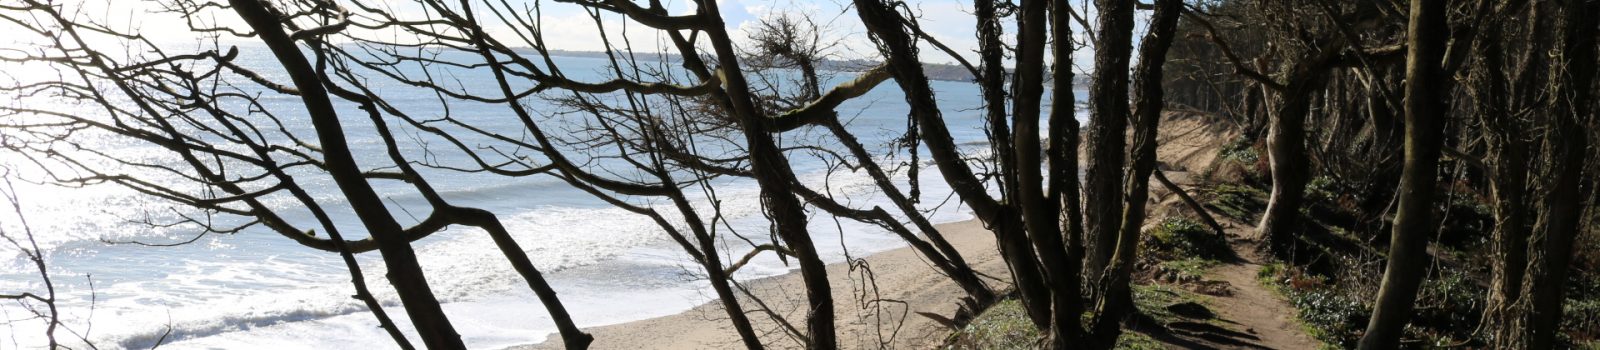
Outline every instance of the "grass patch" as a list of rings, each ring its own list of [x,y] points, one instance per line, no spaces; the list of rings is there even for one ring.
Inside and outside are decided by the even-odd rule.
[[[1257,214],[1264,210],[1267,193],[1261,189],[1244,185],[1230,184],[1220,184],[1209,188],[1206,203],[1212,208],[1229,217],[1242,220],[1254,220]]]
[[[1045,334],[1034,327],[1020,301],[1016,299],[1005,299],[995,304],[977,316],[965,327],[949,336],[943,349],[1035,349],[1040,346]],[[1136,306],[1140,312],[1163,324],[1180,320],[1195,322],[1206,322],[1201,320],[1185,319],[1167,310],[1168,305],[1186,302],[1205,304],[1205,297],[1191,292],[1162,284],[1141,285],[1135,284],[1131,286]],[[1119,337],[1115,349],[1130,350],[1149,350],[1166,349],[1165,344],[1138,332],[1126,331]]]
[[[1204,322],[1200,320],[1185,319],[1167,310],[1167,306],[1187,302],[1195,302],[1203,305],[1207,304],[1206,299],[1201,295],[1165,284],[1135,284],[1131,286],[1134,300],[1137,310],[1162,324],[1183,320],[1185,321]]]
[[[1168,349],[1166,345],[1144,334],[1135,332],[1124,332],[1118,339],[1114,349],[1121,350],[1163,350]]]
[[[977,316],[965,327],[951,336],[946,349],[1030,349],[1037,348],[1044,334],[1034,327],[1020,301],[1016,299],[1006,299],[995,304]]]
[[[1203,280],[1206,272],[1211,268],[1216,266],[1219,262],[1215,260],[1204,259],[1200,258],[1184,258],[1186,259],[1160,261],[1157,265],[1154,278],[1167,282],[1193,282]]]
[[[1201,224],[1191,219],[1183,217],[1168,217],[1163,220],[1151,230],[1147,231],[1143,241],[1147,250],[1162,260],[1180,260],[1194,258],[1209,260],[1229,259],[1233,257],[1233,252],[1223,237],[1218,236]]]

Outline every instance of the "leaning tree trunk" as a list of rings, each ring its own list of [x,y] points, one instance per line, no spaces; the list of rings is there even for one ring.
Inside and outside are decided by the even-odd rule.
[[[807,349],[837,349],[834,320],[835,316],[832,292],[825,265],[818,254],[807,229],[807,218],[803,205],[796,197],[793,187],[797,180],[783,153],[763,122],[764,116],[755,105],[748,83],[739,69],[738,55],[727,33],[715,1],[708,1],[701,10],[708,19],[706,35],[723,71],[723,86],[744,135],[754,176],[760,188],[765,209],[773,218],[777,233],[798,262],[808,301],[807,328]]]
[[[1393,349],[1397,347],[1404,328],[1411,315],[1415,299],[1428,265],[1427,240],[1437,228],[1432,216],[1434,194],[1437,180],[1437,165],[1440,155],[1446,105],[1443,99],[1445,84],[1440,64],[1446,37],[1444,2],[1439,0],[1412,0],[1410,5],[1404,109],[1405,117],[1405,157],[1401,183],[1399,205],[1394,219],[1392,237],[1386,270],[1366,333],[1359,342],[1360,349]]]
[[[1086,238],[1090,247],[1084,273],[1094,276],[1101,276],[1115,251],[1122,208],[1122,178],[1124,170],[1127,119],[1130,115],[1128,102],[1129,68],[1135,0],[1096,0],[1096,6],[1100,10],[1095,56],[1095,71],[1089,97],[1092,105],[1092,120],[1087,140],[1088,153],[1086,181],[1084,189]]]
[[[888,63],[889,71],[904,94],[923,143],[927,148],[941,174],[952,189],[996,235],[1001,255],[1011,270],[1014,283],[1036,325],[1045,326],[1049,323],[1050,291],[1045,282],[1036,256],[1026,237],[1021,216],[1013,209],[989,197],[982,181],[978,179],[958,149],[938,110],[938,102],[924,72],[910,34],[906,32],[906,20],[889,4],[881,0],[854,0],[858,15]]]
[[[328,170],[363,224],[377,242],[385,264],[389,270],[387,277],[398,293],[407,313],[427,348],[434,349],[465,349],[464,344],[434,296],[409,241],[401,237],[403,230],[388,211],[379,197],[365,180],[349,149],[337,114],[327,92],[312,66],[278,21],[278,16],[261,2],[253,0],[229,0],[233,9],[260,37],[293,81],[316,129]]]
[[[1130,286],[1130,281],[1136,258],[1140,231],[1144,221],[1150,177],[1156,166],[1157,134],[1160,118],[1164,105],[1163,99],[1162,74],[1168,50],[1172,42],[1182,0],[1158,0],[1149,31],[1143,40],[1140,49],[1140,61],[1134,74],[1135,94],[1133,98],[1136,107],[1134,140],[1130,171],[1126,183],[1125,200],[1120,232],[1117,238],[1116,250],[1099,286],[1102,290],[1094,325],[1096,345],[1108,348],[1113,346],[1120,332],[1120,321],[1135,311]]]

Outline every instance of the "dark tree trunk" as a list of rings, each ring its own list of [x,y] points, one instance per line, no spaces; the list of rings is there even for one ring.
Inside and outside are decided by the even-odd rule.
[[[276,14],[257,0],[230,0],[230,5],[272,51],[279,63],[289,74],[296,87],[316,129],[328,170],[363,224],[377,242],[385,264],[388,269],[387,277],[398,293],[407,313],[426,346],[431,349],[465,349],[464,345],[434,296],[409,242],[401,236],[403,231],[376,193],[366,182],[345,141],[343,129],[328,94],[310,63],[284,30]]]
[[[1039,126],[1043,93],[1044,65],[1045,53],[1049,47],[1047,34],[1049,1],[1045,0],[1025,0],[1020,4],[1017,63],[1013,84],[1013,133],[1011,137],[1016,177],[1012,181],[1016,190],[1011,198],[1020,208],[1027,231],[1027,237],[1041,260],[1046,279],[1050,284],[1052,312],[1048,333],[1051,340],[1050,347],[1056,349],[1067,349],[1080,330],[1076,318],[1081,317],[1069,304],[1078,302],[1077,274],[1067,256],[1060,229],[1060,202],[1051,198],[1045,191],[1046,181],[1040,166],[1043,162]]]
[[[724,72],[724,86],[744,133],[754,175],[760,187],[766,211],[772,216],[778,234],[799,263],[802,279],[808,298],[807,333],[807,349],[836,349],[837,345],[834,322],[834,308],[830,283],[827,276],[826,265],[820,258],[808,232],[806,214],[792,187],[797,180],[788,164],[787,159],[763,124],[763,115],[749,95],[749,86],[737,69],[739,65],[737,56],[714,2],[704,9],[708,18],[716,19],[707,34]]]
[[[1013,203],[1028,200],[1023,188],[1027,180],[1019,179],[1018,153],[1015,136],[1006,123],[1006,71],[1002,62],[1006,45],[1001,41],[1003,17],[998,14],[999,4],[994,0],[975,0],[975,13],[982,75],[979,79],[984,101],[988,133],[1000,175],[999,179],[1006,208],[1000,209],[1001,215],[985,219],[995,233],[1002,253],[1006,258],[1014,276],[1030,285],[1019,288],[1022,300],[1030,318],[1037,327],[1045,330],[1051,323],[1051,294],[1046,285],[1048,277],[1034,257],[1034,252],[1028,241],[1028,226],[1021,217],[1028,213]],[[1038,91],[1013,91],[1018,94],[1034,94],[1031,98],[1019,97],[1018,107],[1024,99],[1033,101],[1033,114],[1037,116]],[[1033,66],[1031,77],[1024,78],[1022,72],[1018,71],[1016,88],[1024,88],[1020,84],[1023,79],[1040,79],[1038,66]],[[1019,24],[1019,39],[1029,35],[1020,32],[1030,29],[1021,27],[1043,25],[1039,21]],[[1035,131],[1029,139],[1037,139],[1037,118],[1030,123]],[[1019,57],[1019,65],[1035,65],[1031,60]],[[1021,50],[1033,50],[1035,45],[1029,42],[1028,47]],[[1013,111],[1013,115],[1022,116],[1021,111]],[[1023,4],[1037,8],[1038,4]],[[1019,129],[1029,125],[1016,125]]]
[[[702,223],[692,223],[692,227],[697,231],[698,242],[701,246],[705,260],[702,264],[707,272],[707,276],[724,309],[746,349],[756,350],[765,348],[741,305],[730,283],[731,276],[724,272],[720,255],[716,250],[716,242],[708,232],[704,232],[704,227]],[[683,208],[687,207],[687,202],[683,200],[679,207]],[[699,221],[698,216],[692,220]]]
[[[1083,235],[1081,202],[1078,172],[1079,127],[1075,114],[1076,101],[1072,64],[1073,46],[1069,2],[1065,0],[1052,0],[1050,17],[1053,40],[1053,64],[1052,109],[1049,116],[1048,144],[1049,148],[1047,159],[1050,171],[1047,191],[1058,203],[1066,220],[1059,220],[1065,244],[1065,268],[1052,281],[1054,295],[1052,321],[1055,330],[1050,346],[1059,349],[1081,343],[1084,338],[1080,316],[1084,310],[1081,289],[1082,281]]]
[[[1485,139],[1490,154],[1486,161],[1489,165],[1491,192],[1495,224],[1491,237],[1491,281],[1481,324],[1481,331],[1492,344],[1515,337],[1518,330],[1506,322],[1519,298],[1527,261],[1528,219],[1528,203],[1525,197],[1529,159],[1521,125],[1506,109],[1504,79],[1501,71],[1502,55],[1496,28],[1486,28],[1477,55],[1481,62],[1475,82],[1480,93],[1476,108],[1484,125]]]
[[[1299,81],[1289,85],[1282,91],[1276,107],[1269,117],[1267,141],[1267,149],[1271,172],[1272,188],[1267,205],[1257,229],[1257,237],[1261,242],[1261,246],[1281,259],[1286,259],[1295,240],[1294,233],[1298,228],[1301,207],[1310,175],[1305,136],[1305,123],[1310,109],[1312,85],[1309,81]]]
[[[1115,251],[1122,209],[1122,197],[1126,139],[1126,126],[1129,115],[1129,74],[1134,6],[1134,0],[1097,0],[1096,5],[1099,11],[1094,75],[1089,97],[1092,111],[1087,150],[1089,154],[1084,191],[1085,201],[1085,235],[1090,247],[1084,272],[1092,276],[1101,276]]]
[[[1410,5],[1404,109],[1405,117],[1405,155],[1398,208],[1395,215],[1386,271],[1374,307],[1370,322],[1359,344],[1360,349],[1393,349],[1397,347],[1405,325],[1410,318],[1417,292],[1424,278],[1429,257],[1426,250],[1429,237],[1433,235],[1436,228],[1432,213],[1446,108],[1443,98],[1446,86],[1441,64],[1447,32],[1443,0],[1412,0]]]
[[[1550,110],[1555,125],[1547,139],[1553,179],[1544,204],[1545,210],[1532,240],[1527,272],[1512,324],[1525,332],[1519,337],[1505,339],[1504,343],[1516,348],[1549,349],[1557,346],[1557,335],[1560,331],[1567,276],[1573,258],[1575,239],[1583,228],[1581,224],[1595,185],[1586,162],[1590,155],[1587,124],[1592,124],[1594,111],[1591,104],[1592,82],[1596,74],[1597,56],[1595,50],[1597,32],[1596,17],[1600,15],[1600,5],[1590,1],[1568,0],[1563,3],[1563,16],[1559,21],[1562,44],[1552,71],[1550,94],[1557,96]]]
[[[889,64],[889,69],[906,98],[911,114],[919,128],[920,139],[933,157],[942,175],[955,192],[996,235],[1002,256],[1011,270],[1015,284],[1034,322],[1041,327],[1049,324],[1050,291],[1045,282],[1037,258],[1027,240],[1020,214],[990,197],[961,154],[944,123],[936,99],[904,25],[906,20],[888,4],[879,0],[854,0],[858,14]]]
[[[1158,0],[1151,21],[1150,30],[1142,41],[1139,55],[1140,61],[1134,74],[1135,129],[1130,172],[1126,181],[1125,200],[1115,252],[1101,281],[1102,295],[1095,319],[1095,343],[1109,349],[1119,335],[1121,320],[1135,312],[1129,283],[1136,258],[1140,231],[1143,225],[1150,177],[1156,166],[1157,134],[1162,111],[1164,109],[1162,79],[1167,52],[1172,42],[1182,4],[1182,0]]]

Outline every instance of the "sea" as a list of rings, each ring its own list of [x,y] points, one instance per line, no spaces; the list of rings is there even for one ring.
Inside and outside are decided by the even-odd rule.
[[[229,228],[246,222],[236,217],[207,215],[113,183],[66,187],[51,183],[36,159],[13,152],[0,157],[22,213],[0,214],[6,234],[21,245],[0,244],[0,294],[45,291],[35,264],[17,247],[32,248],[25,234],[31,232],[54,283],[62,325],[55,337],[77,349],[87,341],[102,349],[379,349],[396,347],[363,304],[354,299],[349,272],[337,254],[304,247],[263,227],[253,226],[231,233],[206,233],[192,225],[168,225],[183,218]],[[601,326],[676,314],[715,299],[697,267],[651,219],[614,207],[551,176],[511,177],[429,168],[422,173],[451,203],[489,210],[497,214],[551,284],[581,327]],[[556,331],[544,308],[485,233],[472,228],[452,227],[412,243],[436,295],[468,347],[490,349],[543,342]],[[487,130],[522,130],[515,116],[502,105],[441,101],[439,96],[375,73],[363,77],[395,107],[422,119],[450,115]],[[905,135],[908,109],[898,88],[891,80],[837,109],[851,131],[876,154],[889,154],[895,139]],[[736,256],[767,238],[770,223],[761,213],[756,184],[743,178],[712,181],[721,210],[723,254]],[[879,227],[833,218],[813,208],[808,227],[824,259],[831,263],[906,246],[899,238]],[[133,174],[202,194],[204,189],[184,186],[178,174],[120,165],[114,160],[182,166],[162,148],[114,135],[85,131],[71,136],[78,146],[109,150],[97,169]],[[795,150],[788,159],[804,183],[829,190],[853,208],[894,207],[882,198],[865,172],[831,168],[814,154]],[[979,89],[970,82],[934,81],[934,87],[947,125],[966,152],[981,157],[986,145]],[[902,154],[878,160],[897,169],[903,190],[906,166],[920,166],[921,206],[936,223],[969,220],[970,216],[923,154],[918,165]],[[44,324],[21,302],[0,299],[0,349],[44,347]],[[342,103],[339,111],[358,163],[368,170],[392,165],[364,112]],[[400,125],[396,136],[406,156],[449,165],[471,164],[466,155],[440,138]],[[347,239],[366,237],[330,179],[309,170],[295,175],[331,213]],[[403,68],[407,79],[427,80],[464,91],[491,93],[493,86],[483,69]],[[405,332],[415,338],[377,252],[357,255],[370,288]],[[407,183],[375,179],[372,183],[403,225],[427,215],[427,205]],[[284,122],[281,131],[315,143],[316,138],[295,97],[261,92],[259,109],[272,111]],[[524,98],[552,134],[568,138],[581,132],[583,116],[553,112],[563,109],[543,99],[558,90]],[[564,74],[578,81],[601,81],[614,76],[608,59],[593,57],[555,57]],[[38,96],[0,96],[0,103],[86,115],[105,112],[92,106]],[[241,46],[239,62],[278,82],[289,82],[263,47]],[[796,268],[765,254],[737,272],[737,278],[748,280],[787,273]],[[266,201],[300,227],[313,227],[312,217],[296,202],[275,195]],[[485,152],[520,152],[488,138],[462,132],[460,142]],[[6,68],[12,82],[53,77],[61,71],[15,66]],[[821,129],[791,131],[784,139],[826,140]],[[237,100],[217,100],[218,106],[241,111],[251,107]],[[11,115],[0,117],[8,125],[45,118]],[[830,85],[854,77],[851,72],[830,72]],[[698,195],[696,207],[711,209],[711,195]],[[671,203],[636,199],[635,204],[667,208]],[[225,80],[220,83],[250,91],[246,82]],[[55,164],[56,176],[79,174]]]

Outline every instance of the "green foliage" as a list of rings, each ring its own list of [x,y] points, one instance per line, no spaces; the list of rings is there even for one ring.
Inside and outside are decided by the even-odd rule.
[[[1482,307],[1486,302],[1487,289],[1468,278],[1468,274],[1454,273],[1441,273],[1424,281],[1418,294],[1414,325],[1423,329],[1424,333],[1437,333],[1429,337],[1448,339],[1463,339],[1473,336],[1472,332],[1482,317]]]
[[[976,317],[965,327],[951,336],[947,343],[947,349],[1032,349],[1038,347],[1038,343],[1044,336],[1032,323],[1020,301],[1013,299],[1006,299],[995,304]]]
[[[1305,274],[1297,270],[1278,263],[1263,266],[1258,275],[1262,282],[1285,296],[1297,310],[1297,318],[1307,326],[1309,334],[1322,341],[1352,349],[1359,340],[1358,332],[1363,330],[1368,320],[1368,307],[1363,304],[1360,298],[1350,296],[1338,289],[1331,287],[1323,277]]]
[[[1567,299],[1564,305],[1563,319],[1562,326],[1569,341],[1580,348],[1585,349],[1600,349],[1600,299]]]
[[[1235,161],[1248,165],[1252,165],[1258,162],[1260,159],[1259,151],[1254,147],[1255,142],[1248,138],[1241,137],[1223,146],[1219,149],[1219,156],[1222,160]]]
[[[1264,151],[1254,139],[1241,137],[1221,147],[1218,151],[1218,158],[1204,171],[1204,177],[1224,183],[1240,183],[1265,184],[1269,182],[1265,176],[1269,173],[1267,169],[1268,163],[1262,155]]]
[[[1216,236],[1214,232],[1194,220],[1182,217],[1168,217],[1146,233],[1144,243],[1148,249],[1157,254],[1164,255],[1165,260],[1177,260],[1191,257],[1212,260],[1224,259],[1232,257],[1232,251],[1228,246],[1224,238]]]
[[[1306,186],[1305,195],[1307,200],[1311,202],[1327,202],[1337,198],[1342,191],[1332,178],[1325,176],[1317,176],[1310,180]]]

